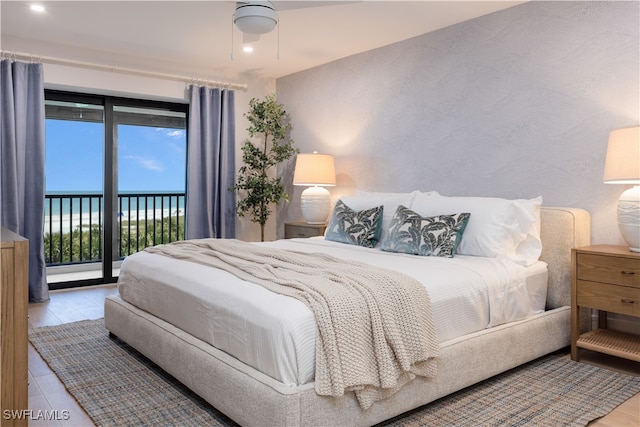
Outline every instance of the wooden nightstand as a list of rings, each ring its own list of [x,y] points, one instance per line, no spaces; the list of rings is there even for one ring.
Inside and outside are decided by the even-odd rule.
[[[285,239],[296,238],[306,238],[310,237],[321,236],[325,234],[326,224],[309,224],[305,222],[286,222],[285,225]]]
[[[582,348],[633,360],[640,361],[640,335],[621,332],[607,329],[607,311],[631,316],[640,317],[640,253],[630,252],[627,247],[610,245],[595,245],[572,249],[572,289],[571,300],[572,304],[571,323],[571,358],[578,361],[578,349]],[[580,310],[584,307],[598,309],[598,329],[580,334]]]

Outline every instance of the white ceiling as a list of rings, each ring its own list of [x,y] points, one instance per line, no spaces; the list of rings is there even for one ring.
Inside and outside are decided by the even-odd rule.
[[[101,64],[113,67],[130,68],[207,79],[227,79],[241,82],[245,73],[264,78],[276,78],[351,55],[403,40],[522,3],[522,1],[394,1],[274,2],[279,10],[279,56],[278,60],[278,29],[262,37],[254,45],[254,52],[248,55],[242,51],[242,34],[231,25],[236,3],[228,1],[38,1],[46,7],[45,13],[35,13],[28,8],[34,1],[1,0],[1,50]]]

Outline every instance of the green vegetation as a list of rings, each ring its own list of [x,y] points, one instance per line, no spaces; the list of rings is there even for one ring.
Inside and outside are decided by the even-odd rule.
[[[269,171],[279,163],[289,159],[297,153],[298,149],[293,147],[293,142],[289,137],[291,127],[289,116],[282,104],[277,103],[275,94],[268,94],[264,100],[251,99],[249,112],[244,115],[250,121],[250,126],[247,130],[251,138],[258,137],[260,141],[255,145],[250,139],[246,139],[242,144],[243,159],[243,165],[239,170],[236,185],[231,189],[239,192],[243,197],[237,201],[237,212],[239,216],[249,215],[252,222],[259,223],[261,227],[261,241],[264,241],[265,225],[271,213],[270,205],[283,199],[288,202],[289,198],[281,181],[280,177],[269,177]]]
[[[71,233],[45,233],[44,237],[45,255],[45,263],[50,264],[61,264],[102,261],[102,231],[99,225],[92,225],[90,229],[83,227],[82,232],[78,226]],[[151,220],[135,222],[122,221],[117,232],[118,240],[118,253],[119,259],[150,246],[185,239],[184,215],[155,221]]]

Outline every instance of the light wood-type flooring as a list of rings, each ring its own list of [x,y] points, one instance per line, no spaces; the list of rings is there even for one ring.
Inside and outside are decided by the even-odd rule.
[[[42,410],[63,412],[68,411],[69,419],[56,421],[31,420],[29,426],[72,426],[77,427],[93,425],[90,419],[70,394],[67,393],[63,385],[31,345],[29,345],[29,407],[34,411]],[[118,293],[115,285],[101,286],[51,292],[49,302],[29,305],[29,327],[47,326],[88,319],[95,319],[103,317],[104,297]],[[621,405],[608,415],[589,424],[590,427],[640,427],[640,392]],[[640,376],[640,363],[638,363],[585,351],[581,356],[581,361],[614,370]]]

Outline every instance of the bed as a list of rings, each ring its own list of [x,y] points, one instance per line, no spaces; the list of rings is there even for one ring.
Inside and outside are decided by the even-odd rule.
[[[206,267],[199,266],[189,273],[173,276],[169,273],[181,270],[171,260],[156,254],[139,260],[134,256],[120,287],[121,295],[107,298],[105,305],[105,325],[110,332],[131,345],[240,425],[372,425],[413,409],[512,368],[567,346],[570,335],[570,248],[591,243],[589,214],[581,209],[544,207],[539,209],[535,226],[541,242],[540,260],[523,266],[530,303],[522,314],[497,320],[491,318],[490,310],[448,299],[446,292],[433,291],[434,315],[441,353],[437,360],[437,374],[434,378],[417,377],[391,396],[363,410],[353,392],[340,397],[319,396],[316,392],[313,380],[313,344],[302,344],[314,327],[303,305],[286,306],[293,317],[294,333],[268,333],[281,339],[270,343],[260,340],[258,352],[245,342],[254,336],[261,319],[232,317],[248,309],[241,304],[253,304],[229,294],[218,305],[226,322],[214,328],[202,327],[211,321],[202,303],[190,301],[190,292],[181,292],[187,282],[196,282]],[[399,205],[406,205],[424,212],[440,202],[453,209],[457,203],[469,204],[470,199],[432,199],[438,194],[414,193],[391,194],[369,193],[345,201],[357,210],[383,199],[386,217],[382,218],[383,230],[390,230],[391,216]],[[328,251],[341,257],[366,258],[380,249],[358,248],[340,249],[344,243],[328,242],[321,238],[271,242],[270,247],[292,249],[304,252]],[[453,264],[457,270],[466,257],[476,264],[472,273],[462,274],[461,281],[490,265],[480,258],[460,254],[452,258],[432,260],[440,264]],[[487,209],[483,198],[481,208],[473,209],[466,232],[471,228],[470,239],[484,215],[495,216],[496,208]],[[179,281],[182,285],[166,288],[149,285],[145,270],[156,271],[163,267],[167,269],[162,275],[167,283]],[[410,269],[410,256],[378,253],[375,263],[401,263],[403,269]],[[191,318],[174,309],[180,300],[193,308]],[[279,305],[286,297],[278,296],[266,303],[276,311],[284,311]],[[465,317],[459,310],[473,311],[475,320],[454,322]],[[264,290],[250,300],[265,300]],[[522,204],[541,205],[539,200],[517,202]],[[468,243],[460,252],[474,250]],[[546,277],[547,286],[544,290],[540,284]],[[297,341],[291,338],[296,333],[302,337]]]

